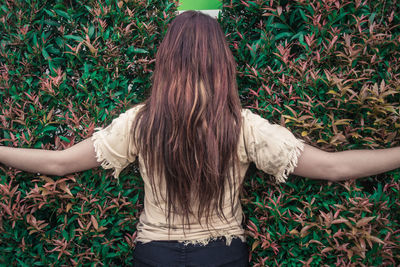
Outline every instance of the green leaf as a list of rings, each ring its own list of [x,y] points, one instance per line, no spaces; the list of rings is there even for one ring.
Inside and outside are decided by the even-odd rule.
[[[92,38],[93,35],[95,30],[93,26],[94,25],[90,25],[88,31],[89,38]]]
[[[51,17],[55,17],[54,13],[49,10],[45,9],[42,9]]]
[[[47,60],[51,59],[51,58],[45,49],[46,48],[42,48],[42,53],[43,57]]]
[[[80,42],[84,41],[84,39],[82,37],[73,35],[65,35],[64,38],[66,39],[70,39]]]
[[[59,27],[61,24],[57,22],[52,20],[47,19],[43,21],[44,23],[48,25],[53,26]]]
[[[58,15],[63,17],[67,19],[68,20],[70,20],[70,16],[67,12],[57,9],[54,10],[57,15],[58,13]]]
[[[140,48],[136,48],[132,46],[130,48],[129,46],[127,53],[143,54],[147,54],[148,52],[147,50]]]
[[[69,236],[67,231],[66,230],[62,230],[62,236],[66,239],[64,240],[69,241]]]
[[[305,14],[303,10],[301,8],[299,9],[298,10],[298,11],[300,15],[304,22],[308,22],[308,19]]]
[[[290,29],[288,25],[280,23],[275,23],[270,25],[271,28],[282,29]]]
[[[36,32],[34,32],[32,37],[33,43],[33,44],[35,48],[38,47],[37,35]]]
[[[54,131],[58,128],[56,127],[51,125],[47,125],[42,131],[42,133],[48,132],[50,131]]]
[[[372,24],[375,18],[376,14],[374,11],[369,18],[369,23]]]
[[[280,33],[275,36],[275,41],[279,40],[283,38],[290,37],[294,34],[290,32],[282,32],[284,33]]]
[[[19,259],[16,259],[18,262],[20,266],[25,267],[29,267],[29,265],[24,263],[24,262]]]
[[[65,142],[70,143],[70,140],[67,138],[63,136],[59,136],[60,139]]]

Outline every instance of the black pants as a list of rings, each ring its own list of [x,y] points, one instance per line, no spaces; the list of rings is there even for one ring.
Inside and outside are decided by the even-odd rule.
[[[134,267],[142,267],[146,266],[151,267],[208,267],[248,267],[248,253],[247,244],[243,242],[238,238],[234,238],[229,246],[226,246],[226,240],[223,236],[214,241],[210,241],[207,245],[194,244],[185,245],[176,241],[154,241],[146,243],[137,242],[134,252]]]

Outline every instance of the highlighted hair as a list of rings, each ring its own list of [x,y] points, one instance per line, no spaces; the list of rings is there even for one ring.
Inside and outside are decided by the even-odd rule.
[[[139,112],[133,126],[133,133],[136,137],[136,145],[143,159],[152,189],[159,201],[155,182],[159,176],[165,179],[166,195],[161,196],[167,205],[167,218],[170,226],[172,216],[179,214],[183,219],[182,223],[185,227],[185,219],[189,226],[189,216],[194,215],[199,221],[205,215],[207,227],[211,213],[226,218],[222,213],[225,189],[225,183],[229,184],[232,205],[237,192],[232,192],[235,187],[235,178],[237,155],[237,148],[241,126],[241,109],[236,80],[236,64],[218,22],[209,16],[195,11],[187,11],[176,17],[170,26],[157,52],[151,95]]]

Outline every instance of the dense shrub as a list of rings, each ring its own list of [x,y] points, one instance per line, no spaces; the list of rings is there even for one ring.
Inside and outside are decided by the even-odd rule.
[[[400,58],[400,3],[393,1],[233,1],[225,1],[221,21],[238,63],[238,80],[243,104],[253,109],[271,121],[284,125],[309,144],[331,151],[399,146]],[[266,175],[254,171],[249,174],[254,179],[247,179],[246,193],[243,199],[248,220],[247,227],[253,265],[296,265],[300,264],[323,265],[396,265],[400,263],[399,200],[399,181],[400,171],[396,171],[356,181],[336,184],[318,182],[292,177],[286,185],[278,186],[269,183]]]
[[[149,87],[156,49],[176,8],[168,1],[137,0],[133,1],[85,1],[8,1],[0,6],[0,66],[1,70],[0,87],[0,138],[4,145],[38,148],[59,149],[68,147],[90,136],[96,126],[105,126],[118,114],[146,97]],[[129,264],[132,260],[133,241],[135,237],[135,226],[142,203],[142,184],[135,166],[123,174],[118,183],[111,178],[111,174],[98,169],[64,177],[49,177],[24,173],[3,166],[0,175],[0,265],[7,263],[27,266],[42,265],[69,265],[95,263],[114,265]]]
[[[330,151],[359,148],[381,148],[399,145],[399,81],[400,4],[395,1],[258,1],[225,0],[220,20],[238,64],[238,80],[243,106],[251,108],[271,121],[284,125],[308,143]],[[148,93],[156,49],[176,9],[173,1],[149,0],[128,0],[36,1],[8,0],[0,5],[0,138],[3,145],[37,148],[60,149],[68,147],[90,136],[96,126],[105,126],[121,112],[144,99]],[[399,170],[357,181],[334,184],[293,177],[285,185],[274,185],[267,176],[252,167],[249,171],[242,200],[247,219],[245,223],[252,265],[397,265],[400,261],[400,240]],[[111,173],[98,169],[62,177],[50,177],[25,173],[0,165],[0,264],[27,265],[129,265],[132,261],[133,243],[138,215],[142,208],[142,183],[136,166],[124,171],[118,182],[111,179]]]

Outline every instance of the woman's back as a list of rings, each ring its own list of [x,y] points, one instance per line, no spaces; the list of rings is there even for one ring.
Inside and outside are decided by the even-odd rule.
[[[167,195],[166,178],[161,176],[154,177],[157,190],[153,192],[148,175],[148,169],[141,154],[135,144],[136,143],[129,134],[138,112],[144,105],[138,105],[114,120],[112,124],[103,130],[97,132],[92,136],[98,159],[103,163],[103,167],[116,169],[114,174],[117,178],[121,170],[138,157],[141,174],[144,181],[145,196],[144,207],[137,229],[137,241],[145,243],[158,240],[175,240],[186,244],[190,243],[195,244],[200,243],[204,245],[218,237],[225,237],[228,246],[234,236],[245,242],[244,230],[242,226],[243,214],[239,199],[239,193],[246,172],[250,162],[254,162],[258,168],[275,176],[277,182],[285,182],[288,173],[292,172],[303,147],[302,142],[294,137],[287,129],[278,125],[274,125],[245,109],[241,111],[242,123],[236,150],[238,162],[235,174],[231,166],[230,170],[232,179],[230,183],[234,186],[232,195],[230,191],[229,181],[225,180],[225,192],[222,204],[222,211],[212,211],[208,223],[204,216],[199,221],[195,213],[189,215],[189,220],[184,226],[182,223],[184,214],[175,212],[172,214],[173,220],[168,221],[168,204],[165,200]],[[191,205],[195,206],[199,204],[192,201]],[[201,188],[194,188],[194,190],[201,190]],[[197,199],[192,195],[193,199]]]

